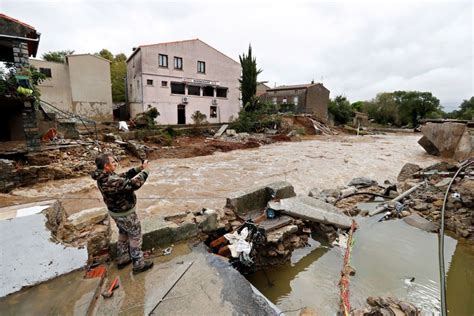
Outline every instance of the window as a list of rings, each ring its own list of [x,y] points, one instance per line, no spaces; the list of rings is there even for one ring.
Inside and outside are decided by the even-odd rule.
[[[287,99],[285,96],[282,101],[283,104],[287,104]]]
[[[204,86],[203,89],[203,96],[212,97],[214,96],[214,88],[211,86]]]
[[[48,78],[51,78],[52,77],[51,70],[50,68],[39,68],[39,72],[43,74]]]
[[[225,88],[216,88],[216,97],[227,98],[227,90],[229,89]]]
[[[205,73],[205,62],[201,61],[198,61],[197,64],[197,72],[200,73]]]
[[[210,106],[210,118],[217,118],[217,106]]]
[[[191,95],[200,96],[200,87],[198,86],[189,85],[188,88],[188,95]]]
[[[167,87],[168,82],[166,81],[161,81],[161,86],[163,87]]]
[[[185,93],[185,85],[186,84],[182,83],[171,82],[171,93],[174,94],[180,94],[184,95]]]
[[[174,57],[174,68],[180,70],[184,69],[183,68],[183,62],[181,57]]]
[[[272,102],[275,106],[277,103],[277,97],[273,97],[272,100]]]
[[[294,96],[293,99],[293,104],[298,105],[299,99],[299,97],[298,96]]]
[[[168,57],[167,55],[159,54],[159,67],[163,67],[166,68],[168,67]]]
[[[153,84],[153,80],[149,79],[147,79],[147,85],[152,86]]]

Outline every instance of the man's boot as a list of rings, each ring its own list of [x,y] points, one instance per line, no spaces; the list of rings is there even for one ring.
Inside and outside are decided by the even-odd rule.
[[[133,274],[137,274],[148,270],[152,268],[154,263],[151,261],[146,261],[145,260],[144,265],[142,268],[138,268],[138,269],[133,268]]]

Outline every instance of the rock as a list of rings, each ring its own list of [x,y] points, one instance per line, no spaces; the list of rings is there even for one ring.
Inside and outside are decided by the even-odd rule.
[[[268,134],[273,135],[277,134],[278,131],[274,129],[265,128],[264,130],[264,134]]]
[[[232,129],[228,129],[225,131],[226,135],[231,136],[236,136],[237,134],[236,130]]]
[[[341,190],[340,193],[341,197],[346,197],[357,192],[357,189],[353,186],[346,188]]]
[[[412,214],[410,213],[412,212],[408,211],[405,210],[401,212],[401,216],[403,217],[407,217],[408,216]]]
[[[434,185],[434,186],[439,188],[444,187],[448,185],[449,185],[449,184],[451,180],[451,178],[443,178],[443,179]]]
[[[103,137],[105,142],[118,142],[116,141],[122,142],[123,140],[121,136],[111,133],[106,133],[108,134],[104,134]]]
[[[218,215],[216,211],[210,209],[206,209],[204,212],[205,220],[199,224],[198,228],[207,233],[207,232],[211,232],[217,230],[218,226]]]
[[[354,178],[349,182],[348,186],[354,186],[357,188],[362,188],[369,187],[374,185],[378,185],[376,181],[366,177],[357,177],[359,178]]]
[[[127,141],[126,143],[126,147],[129,152],[136,157],[142,159],[146,159],[147,153],[150,149],[145,145],[139,143],[135,141]]]
[[[307,220],[314,222],[326,224],[331,224],[343,228],[349,228],[352,223],[351,219],[347,216],[343,214],[341,210],[332,205],[310,197],[301,196],[285,199],[283,199],[278,202],[269,202],[268,204],[270,208],[281,211],[281,212],[290,216]]]
[[[267,242],[270,243],[277,243],[283,239],[285,237],[290,234],[295,233],[298,231],[298,226],[294,225],[287,225],[272,232],[267,235]]]
[[[413,174],[421,170],[421,167],[418,165],[410,163],[406,163],[402,168],[397,177],[397,181],[400,182],[402,182],[408,179],[412,178]]]
[[[419,211],[423,211],[428,209],[428,204],[423,202],[418,202],[420,203],[416,203],[413,207],[414,210]]]
[[[300,312],[299,316],[318,316],[318,315],[314,309],[310,307],[304,307]]]
[[[428,232],[434,232],[438,230],[438,226],[435,224],[425,219],[416,213],[411,215],[404,218],[403,221],[404,221],[408,224],[415,227]]]
[[[97,208],[87,209],[69,216],[67,220],[76,230],[82,230],[82,229],[93,225],[101,222],[108,217],[108,213],[106,207],[99,207]]]

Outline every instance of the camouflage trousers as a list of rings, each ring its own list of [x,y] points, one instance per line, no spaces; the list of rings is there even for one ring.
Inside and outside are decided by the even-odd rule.
[[[141,224],[136,213],[134,212],[131,214],[126,216],[116,217],[112,217],[114,220],[119,230],[119,236],[117,244],[117,263],[125,263],[131,259],[133,263],[133,268],[138,269],[144,267],[144,260],[143,253],[141,249],[142,243]]]

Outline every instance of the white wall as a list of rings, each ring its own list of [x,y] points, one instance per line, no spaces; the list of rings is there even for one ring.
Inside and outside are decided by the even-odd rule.
[[[227,98],[220,98],[186,95],[189,101],[185,104],[186,112],[186,124],[193,124],[191,117],[196,110],[206,114],[208,122],[227,122],[238,116],[239,108],[239,79],[241,71],[241,65],[199,40],[192,40],[139,47],[140,51],[128,62],[129,80],[133,80],[132,89],[129,94],[130,101],[138,103],[142,100],[141,93],[143,94],[143,106],[145,110],[150,107],[156,107],[161,114],[156,120],[161,124],[177,124],[177,106],[182,103],[183,95],[171,95],[171,81],[178,82],[189,81],[195,79],[209,80],[218,86],[228,88]],[[168,55],[168,68],[162,68],[158,66],[158,54]],[[210,109],[213,99],[217,99],[217,118],[210,118]],[[197,73],[197,60],[206,62],[206,74]],[[174,69],[174,56],[181,57],[183,61],[183,70]],[[137,61],[141,57],[141,75],[137,70]],[[167,81],[167,87],[161,87],[161,81]],[[131,66],[133,58],[136,58],[134,70]],[[147,85],[147,79],[153,80],[153,85]],[[139,86],[135,85],[139,80]]]

